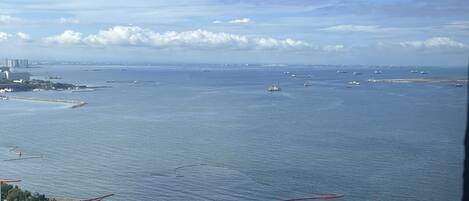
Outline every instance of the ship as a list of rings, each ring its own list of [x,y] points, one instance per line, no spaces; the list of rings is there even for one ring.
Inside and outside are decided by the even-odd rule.
[[[270,86],[269,86],[267,90],[270,92],[282,91],[281,90],[281,89],[278,83],[277,84],[273,84]]]

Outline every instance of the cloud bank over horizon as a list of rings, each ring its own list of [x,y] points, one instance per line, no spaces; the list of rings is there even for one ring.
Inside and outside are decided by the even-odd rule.
[[[184,0],[180,2],[166,2],[137,0],[132,2],[103,0],[98,2],[89,0],[77,1],[29,0],[19,2],[7,0],[0,5],[0,43],[6,47],[0,53],[3,57],[13,57],[17,56],[38,59],[46,57],[72,59],[102,59],[98,55],[105,55],[108,60],[116,59],[137,60],[144,58],[158,60],[169,58],[190,62],[195,59],[199,61],[216,61],[225,59],[230,62],[255,62],[260,60],[285,63],[366,64],[418,64],[461,65],[469,53],[469,2],[456,0],[424,2],[416,0],[401,1],[397,0],[389,0],[378,2],[365,0],[358,3],[351,1],[315,1],[301,0],[294,3],[285,1],[258,1]]]
[[[243,35],[239,35],[222,32],[212,32],[200,29],[191,31],[180,31],[182,32],[170,31],[161,33],[135,26],[115,26],[106,30],[101,30],[97,33],[84,36],[82,33],[70,30],[66,30],[61,34],[44,38],[43,40],[46,44],[53,45],[86,45],[94,47],[111,46],[135,46],[139,47],[164,48],[210,49],[220,49],[243,50],[247,49],[268,50],[304,50],[312,47],[309,43],[302,41],[289,38],[283,39],[278,39],[267,37],[250,37]]]

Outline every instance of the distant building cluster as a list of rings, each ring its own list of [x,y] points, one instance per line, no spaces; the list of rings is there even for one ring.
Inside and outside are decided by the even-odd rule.
[[[30,73],[26,72],[18,72],[13,69],[17,68],[21,68],[24,67],[24,68],[28,67],[28,60],[26,59],[5,59],[4,67],[0,67],[0,80],[4,79],[19,82],[25,81],[29,81],[30,79]]]
[[[19,68],[23,67],[25,68],[29,66],[28,60],[26,59],[7,59],[9,58],[5,59],[4,66],[6,67],[15,68],[19,67]]]

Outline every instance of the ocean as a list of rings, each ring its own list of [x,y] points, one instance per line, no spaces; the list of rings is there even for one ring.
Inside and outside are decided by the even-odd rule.
[[[462,194],[463,146],[467,106],[467,85],[456,87],[447,83],[368,83],[366,79],[411,78],[467,75],[466,68],[419,67],[303,66],[219,65],[137,65],[47,65],[29,70],[37,79],[60,75],[63,79],[53,81],[106,87],[90,92],[53,91],[17,92],[15,96],[54,98],[86,101],[88,105],[74,109],[62,104],[14,100],[0,100],[0,178],[22,179],[19,187],[57,197],[90,198],[110,193],[116,194],[106,200],[114,201],[197,200],[249,200],[270,201],[303,197],[319,194],[341,193],[346,196],[339,200],[356,201],[428,201],[459,200]],[[4,161],[18,156],[8,150],[15,146],[26,155],[43,155],[43,158],[14,161]],[[269,92],[265,89],[277,82],[283,89],[279,92]],[[349,81],[360,81],[360,85],[347,88]],[[410,73],[411,70],[428,71],[427,75]],[[313,85],[306,87],[302,84],[308,80]],[[376,69],[382,70],[383,74],[373,74]],[[335,73],[339,69],[349,73]],[[353,76],[354,71],[363,73]]]

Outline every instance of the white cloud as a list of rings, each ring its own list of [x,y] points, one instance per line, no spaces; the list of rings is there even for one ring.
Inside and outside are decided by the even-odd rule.
[[[448,23],[445,26],[445,27],[455,29],[465,30],[469,30],[469,21],[456,21]]]
[[[425,40],[407,41],[398,43],[403,47],[407,47],[421,49],[426,49],[447,48],[462,48],[466,47],[466,45],[460,42],[454,40],[447,37],[435,37]]]
[[[31,39],[29,35],[25,33],[21,32],[19,32],[15,35],[22,41],[30,41]]]
[[[81,22],[77,19],[69,18],[63,18],[63,17],[59,19],[56,21],[60,24],[77,24]]]
[[[327,45],[328,46],[324,46],[322,49],[327,52],[338,52],[343,51],[345,50],[345,46],[343,45]]]
[[[17,23],[21,21],[21,19],[19,18],[14,17],[6,15],[0,15],[0,24],[8,24]]]
[[[288,38],[284,40],[280,40],[272,38],[255,38],[254,40],[257,47],[263,49],[274,49],[278,48],[289,49],[301,49],[311,47],[308,43],[301,41]]]
[[[106,30],[102,30],[97,33],[82,37],[81,33],[68,30],[60,35],[45,38],[44,40],[50,44],[84,44],[92,46],[136,46],[156,48],[178,48],[201,49],[230,49],[234,50],[239,49],[262,49],[285,50],[298,50],[311,48],[311,45],[306,42],[289,38],[285,39],[276,39],[268,37],[250,37],[242,35],[233,34],[222,32],[212,32],[201,29],[190,31],[177,32],[173,31],[161,33],[135,26],[116,26]]]
[[[82,37],[82,33],[73,31],[71,30],[65,30],[62,34],[45,38],[44,41],[49,44],[77,44],[81,43],[82,40],[81,35]]]
[[[338,26],[333,26],[321,29],[319,30],[328,31],[349,32],[378,32],[383,31],[383,29],[378,27],[379,26],[375,26],[357,25],[336,25]]]
[[[8,33],[4,32],[0,32],[0,42],[27,42],[31,41],[31,39],[29,35],[25,33],[21,32],[19,32],[15,34]]]
[[[12,35],[4,32],[0,32],[0,42],[2,42],[8,40],[11,36]]]
[[[248,23],[252,21],[248,18],[242,18],[240,19],[235,19],[228,22],[230,23],[235,24]]]
[[[218,24],[223,23],[223,22],[219,20],[216,20],[211,23]]]

